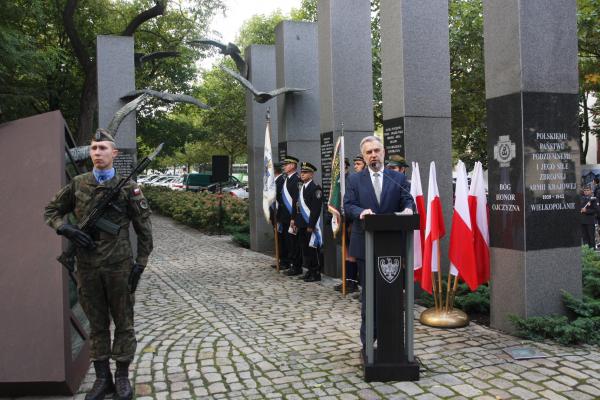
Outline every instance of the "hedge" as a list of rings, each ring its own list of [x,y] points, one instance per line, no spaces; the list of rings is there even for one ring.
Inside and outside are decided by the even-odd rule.
[[[170,217],[177,221],[207,233],[219,233],[219,195],[204,191],[204,192],[173,191],[167,188],[149,186],[142,188],[153,212]],[[234,241],[245,247],[249,247],[249,228],[248,205],[247,201],[223,193],[222,198],[222,231],[233,236]]]

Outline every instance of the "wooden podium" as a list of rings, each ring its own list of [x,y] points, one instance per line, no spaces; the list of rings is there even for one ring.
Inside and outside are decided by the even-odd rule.
[[[413,275],[413,231],[419,229],[419,215],[400,215],[392,214],[390,215],[366,215],[363,222],[365,237],[365,293],[366,335],[364,369],[364,381],[413,381],[419,379],[419,366],[414,360],[413,350],[414,334],[413,317],[414,296]],[[377,332],[376,348],[374,344],[375,332]]]
[[[89,368],[88,322],[77,300],[76,290],[65,269],[56,259],[63,249],[63,239],[44,223],[43,214],[44,208],[58,190],[67,182],[69,170],[65,164],[65,145],[72,146],[72,139],[60,112],[56,111],[5,123],[0,126],[0,147],[4,151],[0,161],[0,188],[0,245],[2,257],[0,272],[0,292],[2,296],[0,303],[0,341],[3,350],[0,356],[0,396],[75,394]]]

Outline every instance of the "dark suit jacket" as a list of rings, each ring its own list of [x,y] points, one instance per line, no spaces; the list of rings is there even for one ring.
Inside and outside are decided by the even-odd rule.
[[[279,204],[277,212],[277,221],[285,224],[289,224],[293,211],[296,207],[296,203],[298,196],[299,191],[298,186],[300,179],[297,173],[295,173],[286,180],[285,179],[286,175],[282,174],[283,178],[281,179],[281,183],[276,183],[276,198]],[[283,200],[283,185],[285,184],[290,195],[292,199],[292,213],[289,213],[287,209]]]
[[[321,188],[313,181],[311,181],[304,190],[303,193],[304,202],[310,210],[309,222],[307,223],[301,213],[301,203],[299,199],[297,202],[297,206],[294,214],[292,218],[294,219],[296,225],[300,228],[305,228],[309,227],[314,229],[320,215],[323,202]],[[318,197],[317,195],[317,191],[319,191]]]
[[[406,208],[414,209],[412,198],[408,189],[408,183],[404,174],[392,170],[384,169],[384,174],[382,182],[381,204],[378,204],[368,168],[365,168],[363,171],[349,176],[346,182],[346,189],[344,199],[344,208],[346,216],[353,221],[352,226],[352,234],[350,240],[349,255],[361,259],[365,259],[365,246],[364,231],[361,224],[360,215],[363,210],[370,209],[376,214],[389,214],[402,211]]]

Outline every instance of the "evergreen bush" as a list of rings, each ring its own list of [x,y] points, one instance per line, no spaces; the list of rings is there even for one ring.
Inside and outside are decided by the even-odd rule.
[[[582,254],[583,295],[580,300],[569,293],[563,291],[563,301],[569,313],[569,316],[551,316],[522,318],[515,316],[510,316],[511,322],[516,326],[518,336],[533,340],[552,339],[563,344],[573,344],[586,343],[600,345],[600,256],[592,249],[583,245]]]

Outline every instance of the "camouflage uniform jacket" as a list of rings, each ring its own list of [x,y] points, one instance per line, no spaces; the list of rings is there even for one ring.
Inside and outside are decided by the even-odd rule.
[[[102,265],[117,263],[133,257],[129,237],[129,224],[131,220],[137,236],[137,247],[138,251],[136,262],[145,266],[153,247],[151,223],[150,216],[151,212],[147,201],[136,182],[130,181],[122,189],[117,201],[114,202],[121,212],[111,207],[104,213],[103,218],[121,226],[120,233],[116,236],[97,230],[91,235],[96,245],[96,249],[90,250],[77,248],[76,256],[79,263],[94,267]],[[61,189],[47,206],[44,213],[45,223],[57,230],[63,223],[64,216],[72,212],[77,222],[82,220],[90,211],[94,204],[108,188],[116,186],[121,178],[117,175],[111,179],[101,184],[97,183],[93,173],[89,172],[73,178],[70,183]]]

